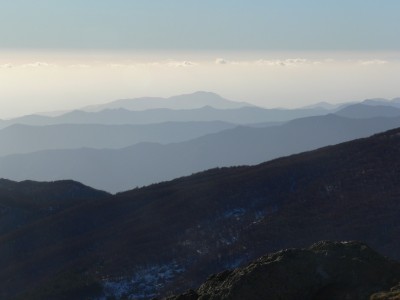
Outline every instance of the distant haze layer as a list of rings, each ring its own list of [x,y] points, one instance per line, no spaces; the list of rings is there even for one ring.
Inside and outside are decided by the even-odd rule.
[[[26,114],[48,111],[67,110],[90,105],[96,105],[118,99],[152,96],[166,97],[200,90],[216,92],[226,98],[237,101],[244,101],[263,107],[298,107],[322,101],[334,103],[378,97],[391,98],[398,97],[400,93],[397,80],[400,73],[400,56],[395,53],[362,52],[343,53],[315,52],[294,53],[240,52],[236,53],[220,52],[157,52],[143,54],[138,52],[97,52],[85,51],[63,52],[43,52],[27,51],[9,51],[0,53],[0,118],[9,118]]]

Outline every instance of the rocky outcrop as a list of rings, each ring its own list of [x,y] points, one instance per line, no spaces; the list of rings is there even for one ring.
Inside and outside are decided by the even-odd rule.
[[[390,291],[376,293],[371,296],[370,299],[371,300],[400,300],[400,282],[399,284],[391,288]]]
[[[264,256],[244,267],[230,271],[226,271],[212,276],[196,291],[190,291],[184,294],[169,298],[169,300],[216,300],[271,299],[287,300],[310,299],[320,300],[368,299],[371,294],[388,289],[400,281],[400,264],[382,256],[361,242],[334,242],[324,241],[315,244],[307,249],[288,249]],[[370,299],[398,299],[396,298],[382,298],[381,294],[372,295]]]

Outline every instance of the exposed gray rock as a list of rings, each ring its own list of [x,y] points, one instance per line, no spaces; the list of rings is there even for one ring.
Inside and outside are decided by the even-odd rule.
[[[212,275],[196,292],[192,291],[178,296],[169,298],[169,300],[190,300],[194,299],[205,300],[222,300],[265,299],[276,300],[315,299],[333,300],[354,299],[368,299],[371,294],[381,290],[388,289],[400,280],[400,264],[382,256],[361,242],[336,242],[324,241],[316,243],[307,249],[288,249],[264,256],[244,267]],[[392,299],[390,298],[372,298],[376,299]]]

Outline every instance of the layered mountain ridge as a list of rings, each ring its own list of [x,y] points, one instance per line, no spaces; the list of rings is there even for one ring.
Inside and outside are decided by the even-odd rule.
[[[381,99],[374,99],[355,104],[350,103],[328,109],[319,107],[298,109],[265,109],[227,100],[213,93],[197,92],[197,93],[162,99],[145,98],[116,101],[91,112],[79,110],[52,117],[33,115],[6,121],[9,126],[0,130],[0,176],[14,180],[34,180],[45,181],[71,179],[113,193],[171,179],[216,167],[244,165],[253,165],[264,161],[366,136],[400,126],[400,110],[393,106],[398,102]],[[138,105],[146,110],[128,110],[127,103]],[[164,103],[164,108],[152,108],[160,102]],[[215,99],[215,105],[197,108],[201,104],[212,104]],[[187,100],[188,109],[180,109]],[[326,112],[335,112],[334,116]]]
[[[237,268],[266,253],[294,247],[303,248],[319,240],[363,240],[384,255],[399,259],[400,247],[395,237],[400,233],[399,210],[400,130],[399,111],[395,106],[397,102],[374,99],[363,103],[290,110],[275,109],[271,110],[248,106],[233,108],[202,107],[198,108],[129,110],[121,106],[133,101],[115,102],[108,108],[92,112],[76,111],[55,117],[32,116],[6,121],[0,133],[3,154],[21,152],[0,158],[0,176],[20,181],[0,180],[0,283],[0,299],[147,299],[182,293],[189,288],[197,288],[210,274]],[[52,181],[72,178],[94,187],[120,193],[112,195],[70,180]],[[367,292],[388,291],[392,285],[388,284]],[[380,297],[393,292],[383,292],[373,296]],[[51,181],[38,183],[27,179]],[[179,122],[157,123],[164,120]],[[206,103],[199,99],[192,103]],[[232,105],[222,100],[221,105]]]
[[[12,299],[19,294],[21,299],[49,299],[58,293],[74,295],[74,299],[83,299],[100,297],[133,298],[144,299],[197,287],[210,274],[241,265],[266,253],[292,247],[304,247],[318,240],[363,240],[383,254],[398,259],[399,245],[395,237],[400,231],[400,222],[398,217],[400,186],[400,128],[374,136],[274,160],[257,166],[216,169],[122,193],[98,201],[88,200],[32,225],[0,237],[0,280],[7,282],[0,291],[3,298]],[[90,283],[90,293],[84,287],[83,282]]]
[[[255,164],[282,156],[289,155],[366,136],[400,126],[400,118],[349,119],[333,115],[327,115],[293,120],[283,125],[257,128],[247,127],[238,127],[203,136],[187,141],[163,145],[156,143],[142,143],[119,149],[81,149],[47,150],[20,155],[11,155],[0,158],[0,176],[16,180],[22,180],[27,179],[44,181],[58,179],[72,179],[94,187],[112,192],[116,192],[188,175],[211,168],[218,167]]]

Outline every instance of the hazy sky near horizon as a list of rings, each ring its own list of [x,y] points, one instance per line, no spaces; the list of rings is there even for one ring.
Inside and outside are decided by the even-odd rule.
[[[168,96],[202,90],[217,92],[228,98],[250,102],[268,107],[294,107],[320,101],[338,102],[376,97],[392,98],[400,96],[397,80],[400,74],[400,1],[392,0],[281,1],[241,0],[220,1],[170,0],[84,0],[16,0],[10,1],[0,0],[0,119],[40,111],[71,109],[90,104],[101,103],[120,98],[147,96]]]

